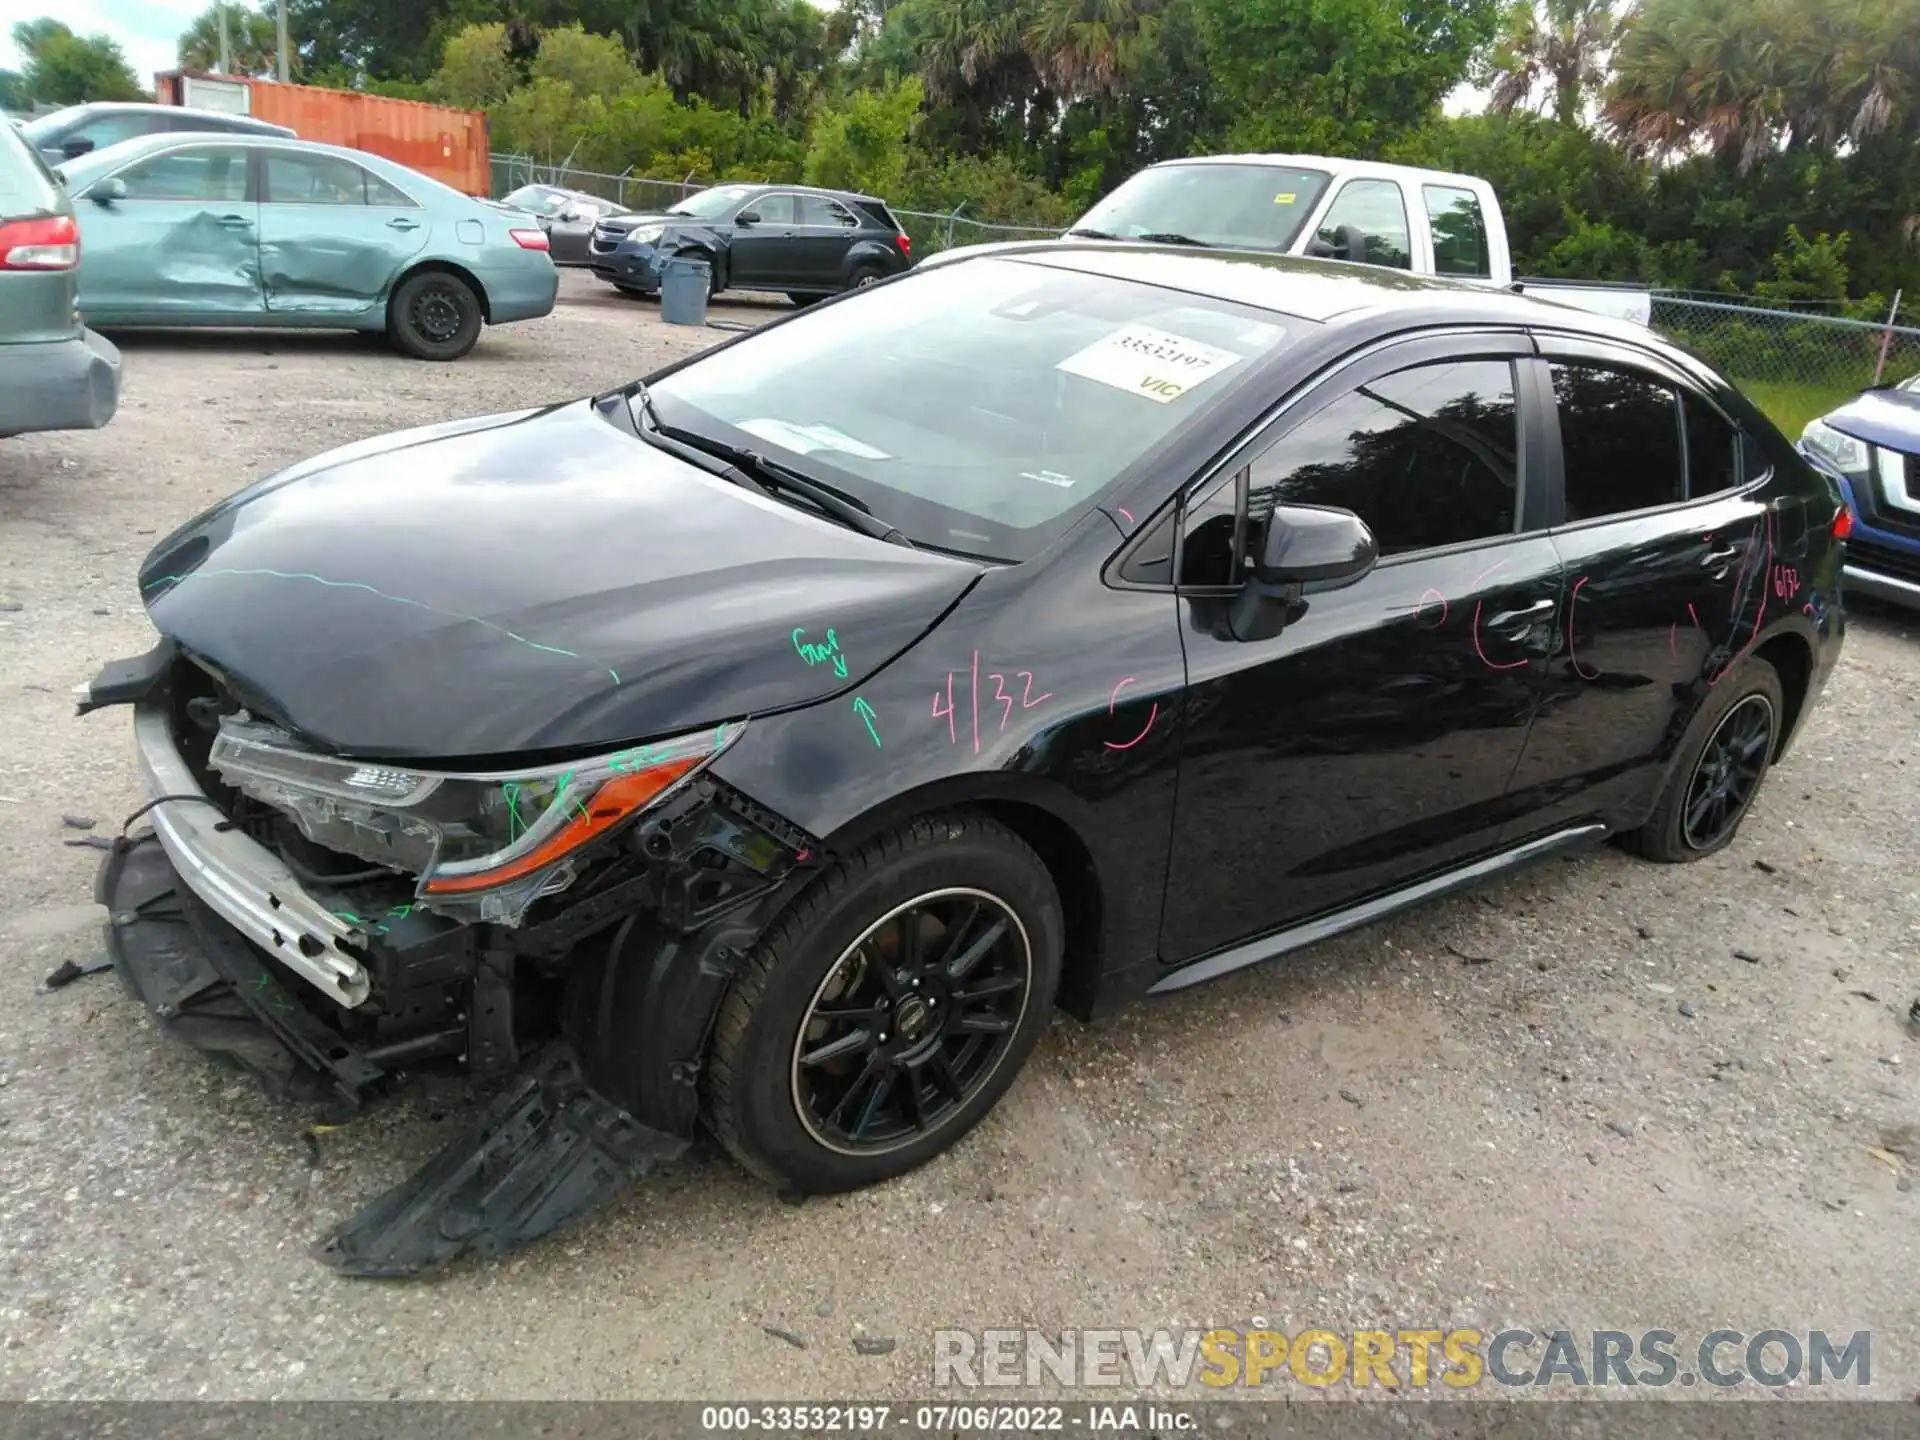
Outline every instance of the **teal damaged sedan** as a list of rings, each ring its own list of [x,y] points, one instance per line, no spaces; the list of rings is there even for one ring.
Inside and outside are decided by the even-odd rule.
[[[545,232],[528,216],[465,195],[382,157],[354,150],[269,136],[186,134],[134,138],[64,163],[58,170],[78,213],[84,253],[78,306],[94,328],[215,326],[329,328],[385,333],[399,350],[422,359],[454,360],[472,350],[482,327],[545,316],[554,306],[558,283]]]

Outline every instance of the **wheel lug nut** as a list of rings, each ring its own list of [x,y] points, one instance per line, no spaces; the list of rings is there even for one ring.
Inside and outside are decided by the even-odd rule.
[[[888,1041],[889,1037],[887,1033],[881,1032],[878,1038],[880,1043],[884,1044]]]
[[[920,979],[916,978],[910,982],[911,988],[918,989],[921,985]]]

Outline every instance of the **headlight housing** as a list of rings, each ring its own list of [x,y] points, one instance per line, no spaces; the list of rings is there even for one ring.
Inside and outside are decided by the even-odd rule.
[[[635,227],[628,232],[627,238],[635,243],[650,244],[658,241],[665,233],[665,225],[661,223],[651,223]]]
[[[1870,463],[1867,443],[1841,432],[1817,419],[1806,424],[1801,437],[1802,443],[1850,479],[1867,473]]]
[[[532,902],[573,882],[580,848],[675,792],[745,733],[745,722],[726,723],[698,732],[560,765],[482,775],[425,770],[322,756],[300,747],[286,731],[242,714],[224,718],[210,750],[209,764],[239,790],[285,813],[313,843],[418,877],[417,898],[428,908],[456,919],[517,925]]]

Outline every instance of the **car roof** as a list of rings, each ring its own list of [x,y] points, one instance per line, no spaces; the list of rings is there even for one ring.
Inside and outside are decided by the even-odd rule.
[[[65,112],[110,113],[155,113],[171,116],[185,114],[210,116],[223,124],[232,124],[244,127],[257,127],[260,133],[280,133],[288,128],[254,116],[193,107],[146,102],[128,102],[96,101],[81,103],[65,108]]]
[[[799,184],[786,184],[770,182],[721,182],[708,188],[732,188],[736,183],[742,188],[764,193],[774,192],[817,195],[844,201],[865,204],[886,204],[878,197],[863,193]]]
[[[965,255],[928,257],[922,268],[994,258],[1053,267],[1165,287],[1324,324],[1383,311],[1428,313],[1436,323],[1535,327],[1570,330],[1645,346],[1659,338],[1646,328],[1479,282],[1416,275],[1382,267],[1259,252],[1218,251],[1131,242],[1060,239],[971,247]]]
[[[455,196],[461,193],[430,176],[373,152],[301,139],[291,135],[273,133],[204,131],[200,132],[177,132],[136,136],[90,152],[73,163],[94,166],[106,159],[113,168],[142,154],[203,145],[237,145],[245,148],[274,149],[336,156],[364,166],[392,182],[413,186],[428,185]],[[421,198],[417,188],[411,192],[416,200]]]
[[[1251,165],[1326,171],[1335,178],[1387,178],[1415,183],[1455,184],[1464,188],[1486,185],[1483,179],[1462,173],[1359,159],[1318,155],[1270,153],[1245,153],[1184,157],[1162,161],[1146,168],[1155,169],[1194,165]]]

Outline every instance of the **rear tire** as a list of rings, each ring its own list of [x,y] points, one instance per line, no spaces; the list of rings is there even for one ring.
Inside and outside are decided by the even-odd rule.
[[[1685,863],[1703,858],[1729,845],[1763,784],[1778,743],[1785,709],[1783,688],[1777,671],[1766,661],[1752,655],[1719,678],[1682,739],[1677,762],[1647,824],[1620,837],[1622,845],[1644,858],[1663,863]]]
[[[1061,969],[1065,927],[1057,891],[1041,859],[1011,830],[978,814],[959,812],[918,820],[879,837],[825,869],[763,936],[732,984],[717,1017],[706,1074],[707,1124],[743,1166],[774,1183],[804,1193],[830,1193],[868,1185],[908,1171],[954,1144],[1001,1099],[1047,1024]]]
[[[850,272],[846,287],[849,291],[868,287],[887,277],[880,267],[871,263],[863,263],[858,265]]]
[[[389,302],[387,334],[397,349],[418,359],[444,362],[461,358],[473,348],[479,336],[483,319],[480,299],[473,287],[458,275],[443,271],[420,271],[408,277],[397,286]]]

